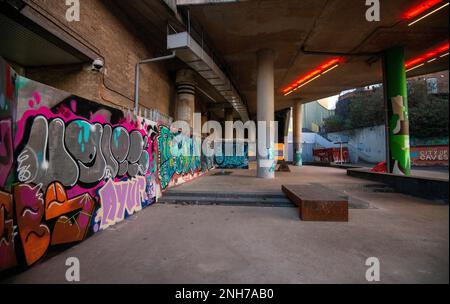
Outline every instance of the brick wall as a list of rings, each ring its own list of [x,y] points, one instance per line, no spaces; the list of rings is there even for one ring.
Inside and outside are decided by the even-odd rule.
[[[28,0],[27,3],[33,8],[95,52],[101,55],[105,61],[104,80],[101,74],[89,70],[90,65],[76,65],[27,69],[26,76],[35,80],[97,102],[133,109],[135,65],[139,59],[153,57],[152,52],[142,41],[137,31],[124,16],[119,16],[107,6],[107,1],[97,0],[81,0],[80,17],[80,22],[68,22],[65,18],[67,7],[65,1],[45,0]],[[153,108],[170,115],[170,104],[175,95],[172,83],[164,62],[146,65],[141,67],[140,91],[140,104],[149,109]]]

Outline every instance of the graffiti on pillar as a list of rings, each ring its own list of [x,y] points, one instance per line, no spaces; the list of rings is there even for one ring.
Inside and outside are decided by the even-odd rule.
[[[22,77],[15,78],[16,88],[8,88],[6,79],[10,77],[13,70],[2,64],[0,127],[0,272],[20,264],[31,266],[44,257],[53,246],[80,242],[95,233],[118,223],[155,202],[162,192],[171,185],[186,181],[201,175],[213,166],[211,159],[184,153],[193,149],[196,140],[187,136],[184,141],[178,141],[180,134],[161,124],[69,94]],[[12,118],[9,112],[1,112],[3,108],[11,109],[11,105],[15,105],[16,119]],[[15,102],[10,101],[16,90]]]
[[[271,162],[271,167],[270,165],[269,171],[270,173],[274,173],[275,171],[277,162],[275,158],[275,150],[273,144],[272,144],[270,148],[268,150],[268,158]]]
[[[392,166],[393,174],[403,174],[401,175],[409,174],[410,162],[409,126],[409,122],[407,108],[405,104],[405,100],[403,96],[396,96],[391,98],[392,110],[392,115],[389,121],[389,125],[391,134],[390,145]]]

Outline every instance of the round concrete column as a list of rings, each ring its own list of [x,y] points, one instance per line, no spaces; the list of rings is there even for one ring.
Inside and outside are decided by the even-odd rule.
[[[204,112],[202,113],[201,114],[201,123],[202,129],[203,127],[208,121],[209,120],[208,113]]]
[[[193,116],[195,109],[195,78],[194,71],[187,69],[182,69],[177,72],[176,77],[177,98],[176,111],[176,120],[182,121],[186,121],[192,129],[193,125]]]
[[[228,108],[224,109],[225,114],[224,121],[232,121],[232,122],[234,121],[233,114],[233,109],[231,108]]]
[[[386,122],[387,124],[387,158],[388,172],[403,175],[410,175],[411,171],[410,149],[409,130],[409,120],[407,96],[407,84],[404,60],[404,49],[401,47],[395,47],[385,51],[383,58],[384,87],[385,93]]]
[[[294,165],[297,166],[302,166],[302,103],[299,101],[295,101],[295,103],[293,109],[293,138],[294,160]]]
[[[257,52],[257,125],[258,129],[257,150],[257,177],[269,179],[275,177],[275,166],[276,164],[274,152],[274,138],[275,130],[273,129],[274,113],[274,54],[272,50],[264,49]]]

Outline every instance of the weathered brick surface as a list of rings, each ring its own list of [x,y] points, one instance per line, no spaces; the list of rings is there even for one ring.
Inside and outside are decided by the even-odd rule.
[[[113,104],[133,108],[135,65],[139,59],[153,57],[152,53],[139,37],[135,28],[124,22],[123,17],[118,17],[105,5],[106,1],[96,0],[81,1],[80,22],[68,22],[65,18],[67,7],[64,0],[31,0],[26,1],[41,14],[75,37],[104,58],[106,70],[105,77],[105,88],[100,74],[89,71],[89,66],[71,66],[27,69],[27,77],[67,91],[85,98],[108,104]],[[147,108],[155,108],[165,114],[169,114],[169,106],[172,101],[174,87],[163,62],[141,66],[140,95],[140,103]]]

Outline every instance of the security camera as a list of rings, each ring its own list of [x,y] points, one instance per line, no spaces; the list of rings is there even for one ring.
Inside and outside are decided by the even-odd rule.
[[[104,63],[102,59],[98,58],[94,60],[92,64],[92,70],[95,71],[99,72],[104,67]]]

